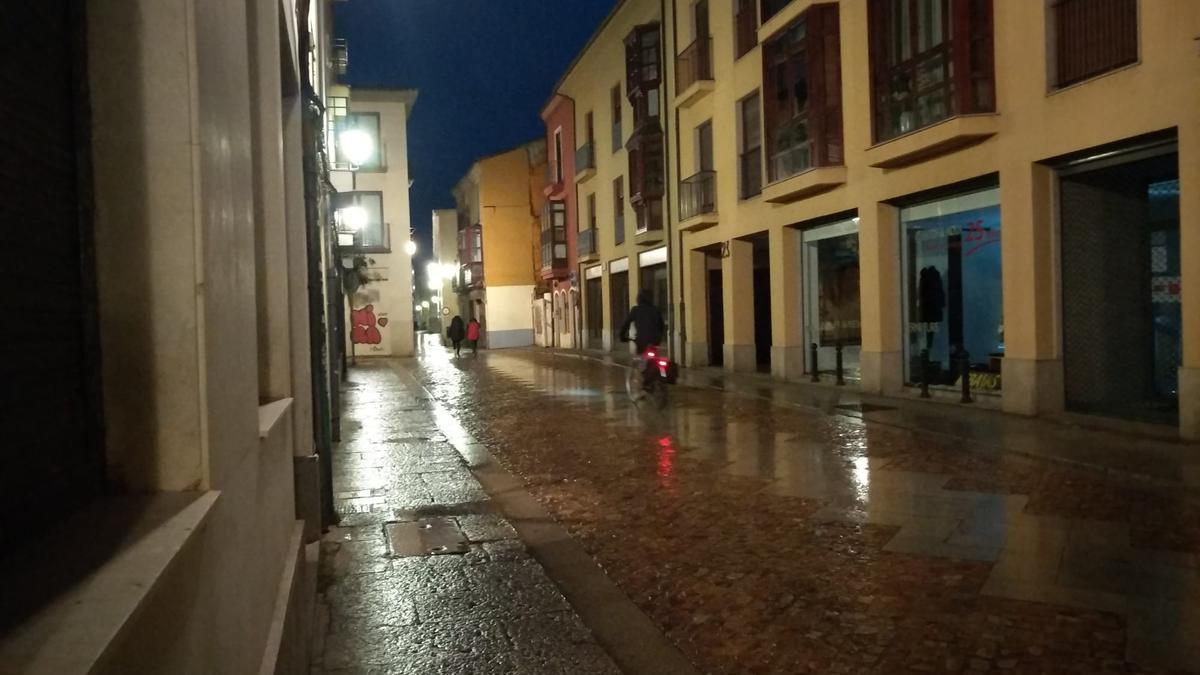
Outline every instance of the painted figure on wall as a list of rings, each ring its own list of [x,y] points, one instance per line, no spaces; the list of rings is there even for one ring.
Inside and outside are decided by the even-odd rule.
[[[378,321],[375,314],[373,305],[368,304],[360,309],[351,309],[351,316],[352,327],[351,339],[354,344],[378,345],[383,341]]]

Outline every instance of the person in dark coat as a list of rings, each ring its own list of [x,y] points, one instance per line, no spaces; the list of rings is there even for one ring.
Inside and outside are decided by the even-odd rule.
[[[655,305],[652,291],[648,289],[642,289],[638,292],[637,304],[630,312],[620,330],[620,338],[622,342],[630,341],[630,327],[634,329],[635,335],[633,339],[639,355],[643,353],[647,347],[660,345],[665,329],[665,323],[662,313]]]
[[[456,357],[460,356],[461,345],[465,337],[466,332],[465,325],[461,316],[456,315],[453,318],[447,331],[447,335],[453,346]]]

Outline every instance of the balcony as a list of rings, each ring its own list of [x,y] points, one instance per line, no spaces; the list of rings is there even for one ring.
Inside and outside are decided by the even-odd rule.
[[[582,263],[593,262],[599,260],[599,252],[597,230],[593,228],[578,230],[577,245],[578,262]]]
[[[869,148],[866,153],[868,166],[881,169],[895,169],[919,163],[984,142],[999,132],[999,116],[995,114],[978,114],[957,116],[917,130]]]
[[[687,231],[699,230],[715,225],[718,221],[716,205],[716,171],[707,170],[698,172],[680,182],[680,229]]]
[[[568,272],[567,247],[564,230],[550,228],[541,230],[541,270],[543,280],[559,279],[567,277]]]
[[[595,176],[596,172],[595,153],[594,142],[589,142],[577,148],[574,160],[575,162],[575,180],[576,184],[584,182]]]
[[[479,289],[484,287],[484,266],[482,262],[463,263],[460,267],[460,288],[467,290]]]
[[[682,108],[690,107],[713,90],[714,86],[712,70],[711,37],[704,36],[697,39],[676,57],[676,93],[677,105]]]
[[[331,58],[333,71],[337,76],[346,75],[348,70],[348,44],[345,38],[335,38],[333,42],[332,53]]]

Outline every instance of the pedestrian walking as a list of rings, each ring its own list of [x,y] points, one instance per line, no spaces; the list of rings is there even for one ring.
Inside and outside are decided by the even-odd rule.
[[[468,324],[466,330],[466,338],[470,343],[473,355],[477,355],[478,347],[478,342],[480,338],[480,324],[476,319],[472,318]]]
[[[461,345],[466,336],[466,329],[462,317],[456,314],[453,318],[447,331],[447,337],[451,342],[454,349],[455,357],[459,357],[460,353]]]

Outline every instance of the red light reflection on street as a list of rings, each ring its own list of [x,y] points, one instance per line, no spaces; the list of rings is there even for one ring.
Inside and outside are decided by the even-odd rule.
[[[674,464],[674,457],[676,453],[676,449],[670,436],[663,436],[658,439],[658,461],[657,474],[659,478],[660,487],[673,492],[675,487]]]

